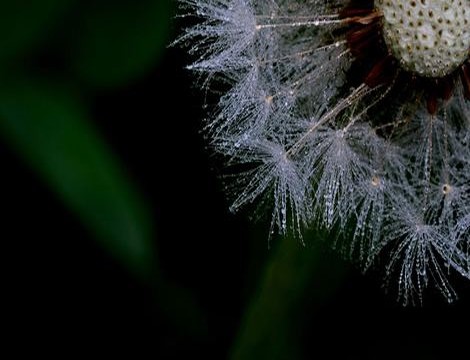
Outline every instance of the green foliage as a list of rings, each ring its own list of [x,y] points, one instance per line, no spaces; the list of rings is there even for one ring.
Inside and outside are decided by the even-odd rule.
[[[29,80],[41,69],[30,67],[45,50],[53,54],[66,54],[68,73],[77,74],[57,81],[73,88],[75,79],[97,87],[123,85],[145,74],[154,66],[167,41],[171,19],[171,2],[158,0],[118,1],[29,0],[2,3],[0,7],[0,74],[4,74],[0,87],[0,135],[19,152],[44,180],[80,218],[110,252],[139,274],[150,273],[155,266],[155,250],[150,218],[147,208],[111,151],[94,129],[86,107],[77,100],[80,94],[40,81]],[[56,41],[65,36],[67,41]]]
[[[323,260],[327,255],[319,242],[312,246],[305,247],[294,239],[290,238],[281,241],[271,255],[260,278],[260,282],[247,308],[232,354],[232,359],[289,359],[294,360],[302,358],[302,351],[300,342],[301,336],[300,331],[304,318],[309,316],[309,312],[304,309],[317,309],[330,298],[338,287],[344,274],[345,267],[338,261],[333,259],[328,263]],[[311,234],[310,238],[315,238],[318,242],[325,234]]]
[[[94,126],[88,103],[91,93],[90,88],[108,88],[127,85],[145,75],[156,66],[168,40],[172,18],[172,2],[167,0],[107,1],[41,0],[4,2],[0,7],[0,138],[10,146],[37,173],[39,177],[81,221],[103,248],[139,279],[147,283],[170,324],[192,337],[202,336],[205,332],[204,317],[191,293],[162,277],[157,261],[156,241],[153,226],[153,215],[119,160]],[[45,54],[61,58],[59,69],[49,65],[45,74],[40,61]]]
[[[26,84],[10,86],[0,89],[0,133],[24,158],[40,175],[44,180],[82,220],[110,252],[133,270],[142,275],[149,272],[153,265],[154,257],[150,217],[142,200],[137,194],[118,161],[96,132],[89,120],[86,112],[70,92],[58,87],[53,87],[40,82],[34,83],[30,82]]]

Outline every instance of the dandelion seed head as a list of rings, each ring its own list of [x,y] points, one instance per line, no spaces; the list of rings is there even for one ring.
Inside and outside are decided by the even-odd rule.
[[[303,229],[310,226],[321,227],[340,235],[343,252],[367,270],[383,258],[389,261],[385,271],[388,281],[397,280],[400,300],[404,303],[421,303],[424,290],[432,286],[438,288],[446,300],[451,301],[457,297],[447,277],[455,273],[470,278],[470,24],[470,0],[314,0],[302,1],[278,0],[179,0],[185,12],[196,17],[198,23],[187,28],[176,43],[186,45],[196,60],[188,67],[204,79],[204,91],[217,90],[218,101],[204,126],[204,134],[211,149],[221,156],[226,166],[229,196],[233,212],[257,203],[271,218],[270,230],[285,234],[291,229],[300,237]]]

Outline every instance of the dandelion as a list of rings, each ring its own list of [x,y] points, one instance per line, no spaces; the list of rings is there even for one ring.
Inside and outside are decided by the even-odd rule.
[[[319,226],[342,235],[345,250],[366,269],[379,257],[389,259],[385,271],[388,279],[398,278],[398,294],[403,304],[421,302],[424,290],[431,286],[436,287],[449,302],[457,297],[447,277],[453,273],[470,278],[470,0],[180,0],[184,13],[197,18],[196,24],[188,27],[177,42],[187,46],[196,59],[189,68],[205,79],[204,86],[211,89],[213,83],[226,89],[206,125],[205,133],[211,146],[225,158],[230,168],[240,170],[235,176],[233,211],[259,200],[272,206],[271,230],[285,234],[290,228],[300,234],[304,227]]]

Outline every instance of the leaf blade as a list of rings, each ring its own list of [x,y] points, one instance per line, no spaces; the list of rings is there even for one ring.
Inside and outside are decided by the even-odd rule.
[[[90,122],[86,113],[80,105],[66,90],[36,83],[10,86],[0,89],[0,134],[13,148],[19,152],[27,163],[34,168],[47,185],[74,211],[105,248],[134,272],[141,276],[148,276],[155,267],[155,249],[152,242],[152,229],[150,215],[143,201],[132,185],[122,167],[102,140]]]

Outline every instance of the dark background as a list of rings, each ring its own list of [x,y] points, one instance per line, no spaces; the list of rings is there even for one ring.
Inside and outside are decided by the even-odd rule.
[[[91,123],[113,154],[147,205],[155,229],[152,239],[158,261],[151,276],[138,276],[97,239],[90,229],[21,152],[7,140],[0,142],[2,216],[0,226],[2,233],[3,300],[2,320],[4,351],[68,357],[75,354],[127,355],[132,358],[184,358],[299,359],[343,357],[349,359],[444,359],[466,349],[470,311],[470,282],[451,275],[461,299],[448,306],[438,293],[427,293],[423,306],[404,308],[396,302],[396,290],[384,291],[381,270],[373,270],[365,275],[329,247],[327,237],[312,232],[306,235],[304,245],[296,238],[274,238],[268,247],[268,223],[251,221],[249,212],[234,215],[229,213],[216,161],[206,149],[200,131],[205,114],[203,94],[194,84],[194,77],[183,68],[191,61],[180,48],[163,48],[125,80],[101,81],[89,80],[74,64],[74,39],[85,36],[78,25],[93,14],[93,2],[73,2],[59,17],[53,17],[44,36],[28,48],[2,62],[3,91],[17,79],[39,78],[48,83],[65,84],[87,111]],[[124,19],[135,4],[151,6],[152,0],[103,2],[103,10],[122,3]],[[181,22],[169,21],[161,31],[162,44],[166,44],[178,34]],[[168,1],[159,13],[161,22],[174,16],[174,4]],[[96,21],[97,26],[106,21],[107,11],[101,11],[102,20]],[[2,11],[26,11],[27,7],[17,8]],[[122,35],[114,34],[120,42]]]

